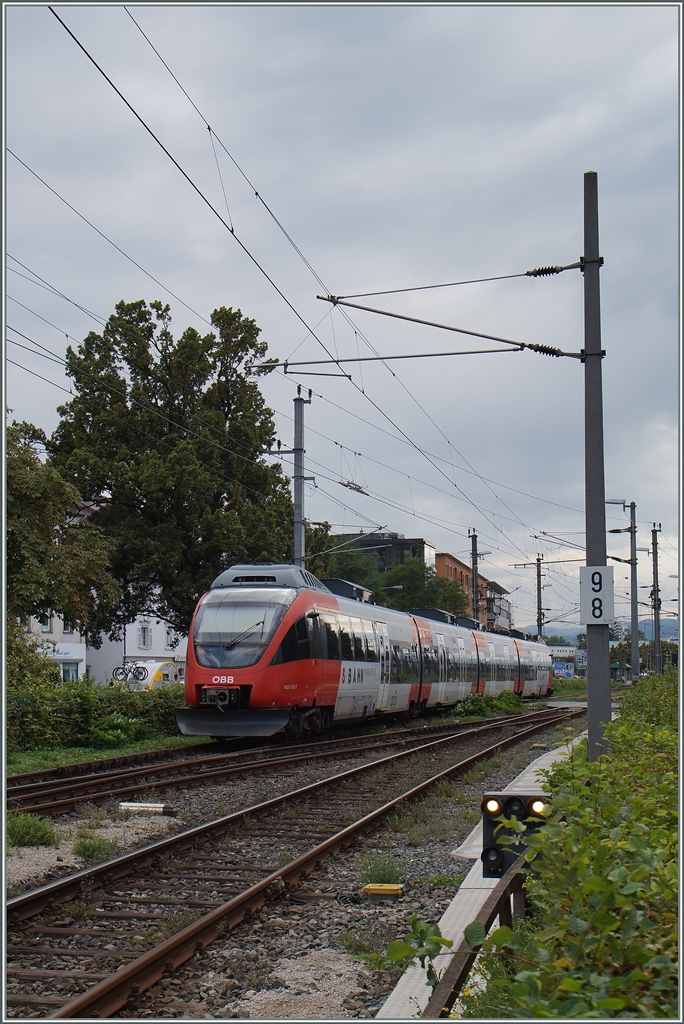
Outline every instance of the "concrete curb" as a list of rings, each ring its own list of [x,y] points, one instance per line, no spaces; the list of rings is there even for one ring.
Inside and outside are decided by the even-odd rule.
[[[464,930],[475,917],[499,879],[483,879],[480,857],[483,840],[481,820],[467,838],[452,854],[454,858],[474,861],[471,870],[439,922],[440,931],[444,937],[453,940],[453,949],[457,948],[463,939]],[[426,980],[426,971],[418,965],[412,965],[407,969],[376,1015],[376,1019],[404,1020],[421,1017],[432,992]],[[540,789],[541,783],[538,773],[548,768],[555,762],[568,756],[570,749],[587,733],[583,733],[571,742],[547,751],[529,765],[506,788],[503,792],[512,793],[534,792]],[[439,976],[452,958],[452,952],[437,957],[433,963]]]

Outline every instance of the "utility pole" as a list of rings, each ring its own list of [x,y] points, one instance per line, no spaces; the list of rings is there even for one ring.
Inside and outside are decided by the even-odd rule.
[[[636,679],[641,670],[641,655],[639,651],[639,584],[637,580],[637,509],[636,502],[630,502],[630,567],[631,571],[630,596],[632,632],[632,681]]]
[[[622,499],[607,499],[605,504],[617,504],[622,505],[623,511],[630,510],[630,526],[626,528],[610,529],[608,533],[621,533],[628,532],[630,536],[630,556],[629,563],[631,568],[630,593],[631,615],[631,646],[632,680],[640,674],[640,655],[638,633],[638,591],[637,566],[637,531],[636,508],[635,502],[627,503]]]
[[[468,531],[471,538],[471,574],[472,596],[472,617],[479,622],[478,609],[479,611],[479,593],[478,560],[477,535],[474,529]]]
[[[657,535],[661,530],[661,524],[657,524],[653,523],[652,536],[653,580],[652,600],[653,606],[654,638],[654,670],[656,674],[662,674],[662,654],[660,630],[660,620],[661,600],[659,594],[658,563],[658,548]]]
[[[543,636],[543,624],[544,618],[542,604],[542,570],[543,556],[538,554],[535,563],[524,563],[516,564],[512,567],[519,568],[526,568],[536,566],[536,584],[537,606],[537,636],[540,640]]]
[[[294,462],[293,488],[294,492],[294,564],[303,568],[305,564],[305,533],[304,510],[304,482],[308,479],[304,475],[304,404],[311,404],[311,389],[307,400],[301,396],[301,385],[297,386],[297,395],[294,399],[294,444],[293,448]]]
[[[637,530],[636,505],[633,501],[629,504],[630,514],[630,574],[631,578],[630,589],[631,619],[631,647],[632,681],[640,675],[640,664],[639,631],[637,560]]]
[[[596,172],[591,171],[584,174],[584,255],[580,260],[584,281],[584,319],[585,325],[583,359],[585,370],[585,504],[586,566],[607,566],[606,539],[602,383],[602,365],[599,270],[603,261],[599,254],[598,185]],[[587,623],[588,759],[593,762],[606,752],[605,727],[611,718],[609,624]]]

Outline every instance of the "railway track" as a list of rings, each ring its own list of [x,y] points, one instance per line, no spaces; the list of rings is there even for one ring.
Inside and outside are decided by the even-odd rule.
[[[27,779],[19,776],[8,780],[7,795],[7,810],[54,816],[70,812],[82,804],[127,799],[141,793],[153,794],[172,786],[190,787],[224,779],[234,775],[332,757],[373,752],[401,745],[419,744],[428,736],[466,735],[475,728],[498,727],[533,720],[541,711],[497,719],[446,725],[428,725],[386,733],[337,738],[294,745],[274,745],[253,749],[214,753],[200,747],[194,756],[133,765],[111,766],[65,778],[44,777],[40,772],[38,778]]]
[[[586,711],[539,712],[533,724],[518,717],[515,734],[502,735],[506,725],[498,722],[472,729],[466,738],[461,734],[432,738],[412,748],[389,755],[162,840],[111,861],[58,880],[8,901],[8,935],[7,1004],[11,1017],[40,1016],[63,1019],[107,1017],[126,1007],[133,1009],[139,995],[272,898],[280,897],[303,875],[310,873],[330,854],[344,848],[400,804],[416,799],[438,781],[463,771],[496,751],[524,740],[541,730]],[[477,749],[464,758],[453,747],[459,741]]]

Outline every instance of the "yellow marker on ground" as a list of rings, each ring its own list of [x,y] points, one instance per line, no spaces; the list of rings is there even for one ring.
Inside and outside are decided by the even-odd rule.
[[[399,896],[403,895],[403,889],[400,885],[394,884],[387,884],[375,883],[365,885],[361,890],[361,895],[369,898],[374,901],[383,900],[396,900]]]

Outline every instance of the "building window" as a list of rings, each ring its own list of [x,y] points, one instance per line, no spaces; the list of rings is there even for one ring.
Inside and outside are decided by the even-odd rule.
[[[165,631],[165,650],[174,650],[178,643],[178,636],[175,630],[171,626],[167,625]]]
[[[65,620],[63,623],[63,635],[69,635],[74,633],[74,629],[71,623]]]
[[[150,649],[152,645],[152,635],[150,623],[141,623],[138,627],[138,649]]]
[[[63,681],[78,681],[78,674],[79,662],[64,662],[61,665]]]
[[[38,620],[41,626],[41,631],[44,633],[52,633],[52,619],[53,621],[52,613],[49,609],[40,616]]]

